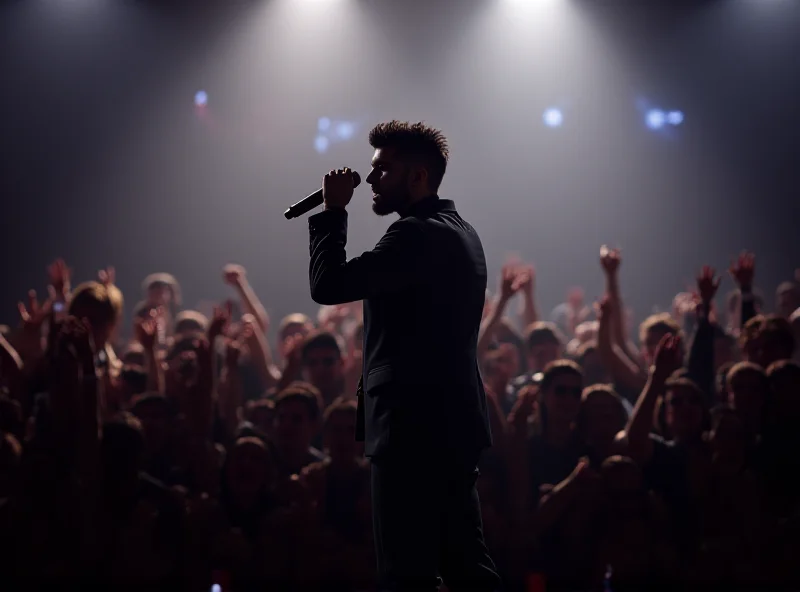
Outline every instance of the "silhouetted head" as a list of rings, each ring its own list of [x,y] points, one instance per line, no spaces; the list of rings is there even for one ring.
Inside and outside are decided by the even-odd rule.
[[[401,213],[414,203],[423,198],[436,194],[446,170],[449,154],[447,140],[441,132],[422,123],[414,123],[392,121],[376,125],[370,132],[369,141],[375,152],[372,161],[372,169],[366,180],[371,186],[373,193],[373,211],[381,216],[396,212]]]

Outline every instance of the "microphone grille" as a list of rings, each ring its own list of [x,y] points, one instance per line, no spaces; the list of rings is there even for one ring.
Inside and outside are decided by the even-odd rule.
[[[360,174],[354,171],[352,172],[353,182],[353,187],[356,188],[360,185],[361,181],[361,179]]]

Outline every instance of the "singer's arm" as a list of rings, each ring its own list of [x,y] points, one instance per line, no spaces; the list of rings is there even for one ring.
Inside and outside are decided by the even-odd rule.
[[[435,264],[432,254],[437,251],[426,249],[425,244],[431,238],[422,229],[418,220],[411,218],[402,219],[392,224],[374,249],[348,261],[345,250],[347,235],[347,212],[343,209],[328,209],[309,218],[310,242],[310,287],[312,299],[319,304],[337,304],[361,300],[384,293],[393,292],[427,280]]]

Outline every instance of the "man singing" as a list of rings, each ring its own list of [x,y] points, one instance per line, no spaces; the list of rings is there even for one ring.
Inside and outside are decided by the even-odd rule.
[[[377,215],[400,214],[373,250],[347,261],[345,249],[347,234],[347,207],[353,195],[353,176],[349,168],[330,172],[323,180],[324,210],[310,218],[310,285],[312,298],[322,305],[364,300],[364,358],[362,382],[359,391],[359,433],[371,462],[373,518],[380,590],[436,591],[442,578],[451,592],[497,590],[501,585],[484,541],[476,484],[478,455],[491,444],[486,398],[477,362],[476,346],[487,281],[487,271],[482,245],[476,231],[460,217],[452,201],[441,199],[436,195],[447,166],[448,146],[441,132],[423,125],[393,121],[375,126],[368,138],[375,151],[367,180],[373,191],[373,210]]]

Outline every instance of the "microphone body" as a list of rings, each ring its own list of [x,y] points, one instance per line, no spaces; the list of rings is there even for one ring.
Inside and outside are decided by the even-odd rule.
[[[323,203],[323,191],[320,187],[320,189],[294,204],[289,207],[284,213],[285,219],[293,219],[303,215],[315,208]],[[360,175],[356,172],[353,172],[353,188],[359,187],[361,181]]]

